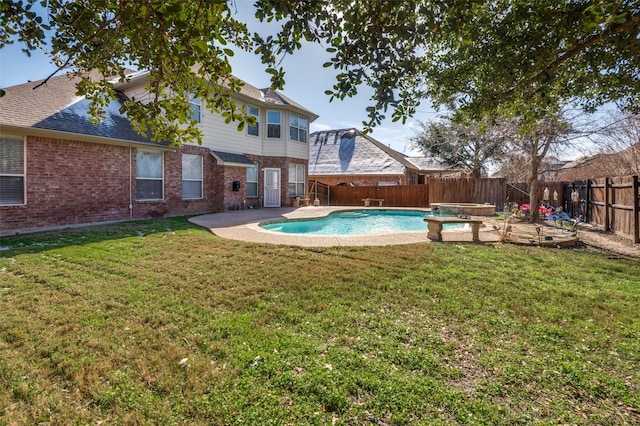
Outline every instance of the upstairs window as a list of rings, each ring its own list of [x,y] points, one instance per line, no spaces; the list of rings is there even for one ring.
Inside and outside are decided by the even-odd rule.
[[[200,99],[196,98],[192,95],[190,95],[189,103],[191,110],[191,112],[190,119],[199,123],[201,122],[201,103]]]
[[[308,121],[306,117],[291,113],[290,116],[290,139],[301,142],[307,142],[308,126]]]
[[[24,142],[23,138],[2,136],[0,138],[0,205],[21,205],[25,204],[25,157]]]
[[[247,105],[247,114],[255,118],[255,126],[247,126],[247,133],[250,135],[255,136],[259,136],[259,108],[256,107],[251,105]]]
[[[291,163],[289,166],[289,173],[288,192],[289,196],[304,196],[306,191],[305,190],[306,170],[305,165],[301,164],[297,164]]]
[[[182,199],[203,199],[203,158],[201,155],[183,154],[182,157]]]
[[[136,156],[136,200],[159,200],[163,199],[163,152],[159,151],[150,151],[138,150]]]
[[[281,138],[281,117],[280,111],[272,111],[267,111],[267,134],[268,138]]]
[[[259,167],[258,163],[254,163],[254,167],[247,168],[246,175],[246,197],[251,198],[258,197],[258,178],[259,172],[258,174]]]

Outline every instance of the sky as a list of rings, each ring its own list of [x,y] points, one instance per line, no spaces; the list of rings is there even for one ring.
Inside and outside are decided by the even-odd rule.
[[[324,130],[350,128],[362,129],[362,123],[367,117],[365,109],[370,103],[365,89],[354,98],[329,102],[329,96],[323,93],[334,85],[336,71],[331,68],[324,68],[323,64],[328,61],[329,56],[321,45],[314,44],[305,44],[301,50],[283,59],[281,65],[286,71],[286,84],[283,93],[320,117],[310,125],[310,132]],[[22,45],[14,44],[0,49],[0,87],[6,87],[46,78],[55,68],[46,54],[37,50],[29,57],[21,51]],[[419,122],[427,122],[438,116],[430,107],[430,103],[426,100],[414,116],[404,124],[387,119],[370,133],[372,137],[400,152],[410,155],[420,155],[419,151],[410,148],[409,141],[419,127]],[[235,76],[258,88],[267,88],[270,84],[270,75],[266,74],[258,56],[252,53],[238,52],[231,60],[232,69]],[[247,21],[251,31],[269,31],[269,27],[253,19],[252,0],[237,0],[235,11],[237,19]]]

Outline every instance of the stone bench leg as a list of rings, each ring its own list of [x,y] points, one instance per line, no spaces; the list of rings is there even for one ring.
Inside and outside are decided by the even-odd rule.
[[[427,236],[430,240],[435,241],[442,241],[442,234],[443,224],[440,223],[430,222],[428,224],[428,234]]]
[[[479,236],[479,232],[480,224],[474,223],[471,224],[472,230],[473,242],[480,242]]]

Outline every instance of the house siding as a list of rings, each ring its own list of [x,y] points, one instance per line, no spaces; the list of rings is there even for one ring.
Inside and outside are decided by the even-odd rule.
[[[237,131],[237,122],[226,123],[220,115],[213,114],[203,107],[201,111],[202,122],[201,127],[203,134],[202,146],[208,147],[215,150],[250,155],[273,157],[295,158],[307,160],[309,153],[309,144],[289,139],[289,117],[291,112],[257,104],[250,104],[256,106],[260,109],[259,130],[259,136],[248,135],[246,127],[241,131]],[[281,138],[267,138],[267,110],[279,110],[281,114]],[[310,122],[312,119],[307,117]]]
[[[185,146],[179,151],[169,151],[164,153],[164,199],[157,201],[135,201],[136,185],[136,148],[41,137],[28,136],[26,143],[26,204],[17,206],[0,206],[0,236],[45,229],[135,219],[208,213],[215,211],[218,194],[213,181],[215,174],[215,164],[208,150],[193,146]],[[181,194],[182,188],[182,152],[204,155],[204,198],[200,200],[182,200]],[[132,209],[129,211],[131,187]]]

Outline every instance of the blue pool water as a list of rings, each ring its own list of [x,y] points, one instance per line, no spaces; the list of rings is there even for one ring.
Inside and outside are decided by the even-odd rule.
[[[262,228],[267,230],[286,233],[323,235],[349,235],[401,231],[427,231],[427,224],[422,219],[432,215],[427,212],[402,210],[359,210],[353,211],[334,212],[325,217],[311,220],[289,220],[259,224]]]

